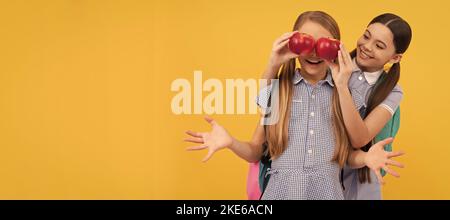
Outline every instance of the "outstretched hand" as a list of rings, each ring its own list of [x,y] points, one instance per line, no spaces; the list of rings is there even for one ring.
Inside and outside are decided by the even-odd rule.
[[[220,125],[216,121],[209,117],[205,117],[205,119],[211,126],[211,132],[195,132],[189,130],[185,133],[191,136],[186,138],[183,141],[201,144],[199,145],[187,148],[188,151],[195,151],[199,150],[208,149],[208,153],[201,162],[205,162],[209,160],[215,152],[230,146],[233,142],[232,136]]]
[[[401,177],[398,173],[392,169],[388,167],[388,165],[395,166],[401,168],[405,166],[399,162],[393,160],[392,158],[400,156],[405,153],[401,151],[395,152],[389,152],[384,150],[384,145],[392,143],[393,138],[388,138],[374,144],[369,150],[365,158],[365,163],[367,167],[374,171],[378,180],[381,185],[385,183],[381,174],[380,169],[384,170],[389,174],[396,177]]]

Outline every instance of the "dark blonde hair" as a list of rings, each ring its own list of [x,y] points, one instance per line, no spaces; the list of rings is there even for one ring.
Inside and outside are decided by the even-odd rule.
[[[279,120],[276,124],[266,126],[266,136],[269,148],[269,153],[272,158],[277,158],[284,152],[288,144],[288,131],[290,112],[292,97],[292,81],[295,73],[296,63],[295,57],[282,65],[280,73],[278,77],[280,85],[279,97]],[[336,143],[335,148],[335,152],[333,157],[333,161],[338,163],[342,168],[346,163],[350,150],[350,144],[343,120],[343,117],[339,102],[339,98],[337,88],[333,87],[332,106],[332,111],[333,129]],[[330,32],[334,38],[340,40],[340,31],[336,21],[331,16],[324,12],[320,11],[308,11],[299,15],[294,25],[293,30],[294,31],[298,30],[305,22],[310,21],[314,22],[320,25]]]

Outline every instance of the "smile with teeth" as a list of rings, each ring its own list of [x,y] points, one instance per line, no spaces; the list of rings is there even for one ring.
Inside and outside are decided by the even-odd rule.
[[[306,59],[306,61],[310,64],[318,64],[323,62],[323,60],[318,60]]]
[[[360,50],[361,54],[360,52],[361,56],[360,54],[361,58],[365,59],[370,58],[374,58],[370,56],[362,50],[360,48]]]

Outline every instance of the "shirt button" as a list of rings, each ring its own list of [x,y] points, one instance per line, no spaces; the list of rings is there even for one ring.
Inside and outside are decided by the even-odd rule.
[[[314,117],[314,112],[312,112],[310,113],[311,117]]]
[[[314,130],[310,130],[309,132],[311,136],[312,135],[314,134]]]
[[[312,152],[312,150],[310,148],[308,151],[308,154],[311,154]]]
[[[311,95],[311,98],[314,99],[315,97],[315,95]]]
[[[364,79],[363,78],[361,74],[358,78],[360,80]]]

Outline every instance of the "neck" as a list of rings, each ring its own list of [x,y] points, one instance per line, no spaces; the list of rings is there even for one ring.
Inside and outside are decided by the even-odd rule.
[[[372,68],[368,67],[370,68],[362,67],[360,66],[359,68],[364,72],[368,72],[370,73],[379,71],[383,69],[381,66],[381,68],[377,67]]]
[[[383,69],[383,65],[382,67],[366,67],[359,65],[356,61],[356,64],[358,67],[359,68],[364,72],[370,72],[368,73],[379,71]]]
[[[315,85],[321,80],[325,79],[327,75],[327,72],[325,71],[322,73],[313,75],[308,73],[302,69],[300,71],[301,76],[309,83],[313,85]]]

